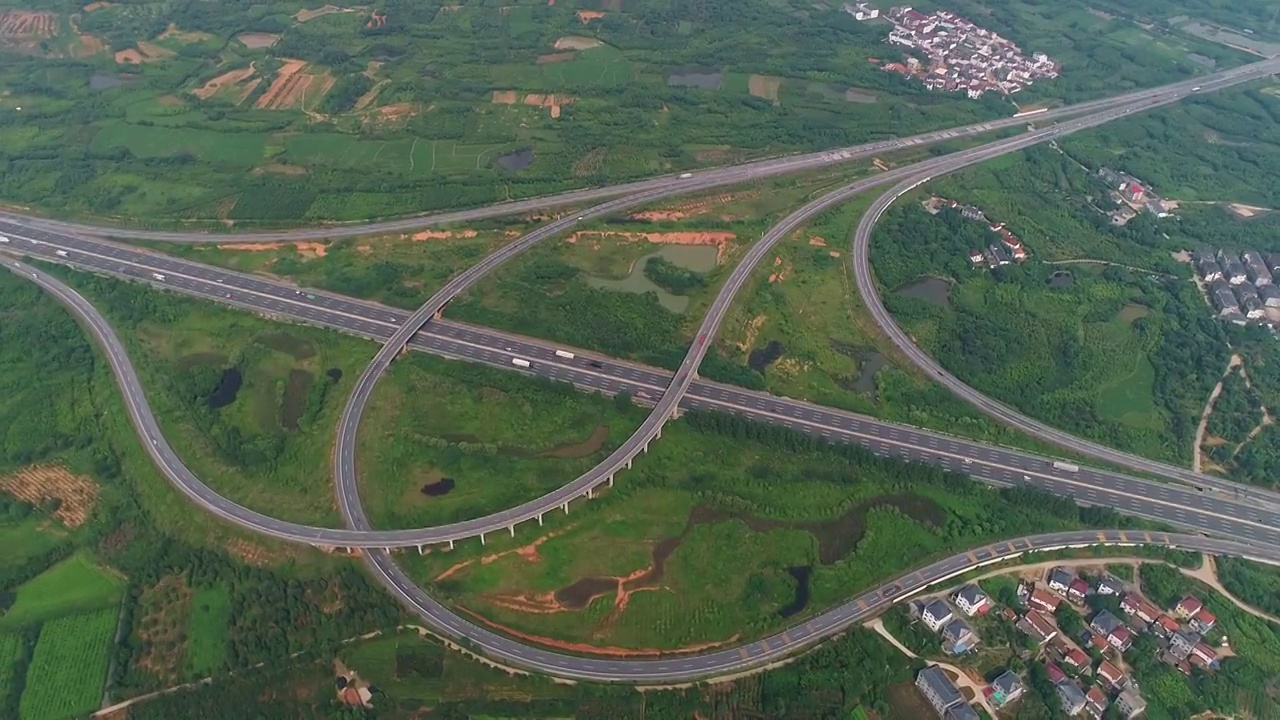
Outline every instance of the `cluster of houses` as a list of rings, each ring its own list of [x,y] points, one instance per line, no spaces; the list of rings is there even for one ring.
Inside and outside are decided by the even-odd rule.
[[[976,266],[984,265],[992,269],[1015,262],[1024,262],[1030,255],[1020,238],[1006,227],[1004,223],[991,222],[980,208],[937,196],[932,196],[922,203],[926,210],[935,215],[945,209],[953,210],[961,214],[962,218],[985,223],[996,238],[986,249],[969,249],[969,260]]]
[[[1264,323],[1268,322],[1267,308],[1280,308],[1280,254],[1263,255],[1252,250],[1239,254],[1220,249],[1216,254],[1205,252],[1196,253],[1193,258],[1197,272],[1206,285],[1210,301],[1221,319],[1235,324]]]
[[[1122,671],[1123,657],[1140,634],[1152,633],[1161,660],[1189,675],[1195,669],[1211,673],[1219,667],[1219,654],[1204,637],[1214,629],[1216,618],[1193,596],[1184,597],[1167,613],[1137,593],[1128,590],[1123,582],[1106,573],[1087,579],[1061,566],[1048,571],[1044,582],[1021,582],[1017,592],[1021,609],[1003,608],[1002,615],[1033,641],[1048,677],[1053,682],[1062,708],[1069,717],[1084,714],[1098,720],[1112,707],[1117,716],[1132,719],[1147,708],[1137,685]],[[936,597],[913,601],[908,607],[911,616],[941,636],[943,651],[958,656],[975,650],[982,640],[967,620],[986,614],[996,606],[980,587],[969,583],[948,598]],[[972,708],[967,706],[945,673],[935,667],[921,673],[916,684],[943,719],[971,717]],[[1110,596],[1118,614],[1104,608],[1095,613],[1076,637],[1070,637],[1060,629],[1056,612],[1065,601],[1083,609],[1089,596]],[[1026,689],[1016,673],[1007,670],[990,681],[984,692],[993,707],[1000,708],[1020,698]]]
[[[1122,226],[1142,212],[1150,214],[1158,218],[1168,217],[1176,203],[1162,199],[1150,187],[1131,175],[1103,167],[1098,170],[1098,175],[1110,189],[1110,198],[1120,207],[1108,214],[1113,225]]]
[[[866,21],[878,18],[880,15],[880,9],[870,6],[868,2],[857,2],[855,6],[848,3],[842,5],[842,11],[853,16],[855,20],[862,21]]]
[[[1035,53],[1028,58],[1014,42],[943,9],[926,15],[908,6],[890,8],[886,16],[895,25],[886,41],[924,54],[926,61],[908,55],[905,63],[887,63],[884,69],[920,78],[929,89],[952,92],[963,91],[974,100],[989,91],[1013,95],[1037,80],[1056,78],[1060,71],[1060,64],[1043,53]],[[860,3],[852,12],[855,18],[867,20],[875,17],[865,3]]]

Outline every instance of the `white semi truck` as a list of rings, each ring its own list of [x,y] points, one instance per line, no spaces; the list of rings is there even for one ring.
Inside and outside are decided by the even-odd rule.
[[[527,360],[519,358],[512,358],[511,363],[516,366],[523,368],[527,368],[531,367],[531,363]]]
[[[1080,468],[1076,465],[1071,463],[1060,461],[1053,461],[1052,466],[1056,469],[1067,472],[1078,472]]]

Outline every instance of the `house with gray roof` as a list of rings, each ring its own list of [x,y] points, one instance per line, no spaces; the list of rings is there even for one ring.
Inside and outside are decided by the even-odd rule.
[[[1083,711],[1086,703],[1085,693],[1081,689],[1073,680],[1059,683],[1056,687],[1062,709],[1069,716],[1075,715]]]
[[[945,717],[945,712],[950,708],[964,703],[963,697],[959,691],[946,674],[940,667],[933,665],[922,670],[918,673],[915,684],[939,716]]]
[[[990,700],[998,707],[1014,701],[1020,697],[1025,690],[1025,686],[1016,674],[1010,670],[1007,670],[990,682]]]

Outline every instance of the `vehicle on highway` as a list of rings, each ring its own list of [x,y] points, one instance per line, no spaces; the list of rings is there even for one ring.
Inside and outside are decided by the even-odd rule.
[[[166,276],[160,273],[152,273],[153,278],[158,281],[162,281],[166,280]]]
[[[1054,461],[1051,466],[1059,470],[1069,472],[1078,472],[1080,468],[1076,464],[1060,461]]]
[[[577,356],[573,353],[568,351],[562,350],[556,350],[555,353],[556,356],[567,359],[573,359]]]
[[[55,255],[62,257],[68,257],[68,255],[67,251],[63,250],[56,250]]]
[[[527,368],[531,367],[530,361],[520,358],[512,358],[511,363],[518,367]]]
[[[0,243],[9,243],[10,241],[8,237],[0,235]]]
[[[1198,92],[1202,89],[1201,88],[1200,86],[1196,86],[1191,89],[1191,92]]]
[[[593,361],[588,361],[588,366],[597,369],[602,369],[603,365],[601,362],[592,360]]]
[[[679,179],[687,179],[692,177],[692,173],[688,172],[686,172],[679,175]]]

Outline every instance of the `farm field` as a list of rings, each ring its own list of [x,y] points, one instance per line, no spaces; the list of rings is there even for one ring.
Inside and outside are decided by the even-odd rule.
[[[100,565],[86,552],[81,551],[18,587],[13,604],[0,620],[0,628],[12,628],[61,616],[71,612],[96,610],[104,606],[116,606],[125,584],[123,579]]]
[[[3,130],[0,157],[10,169],[0,180],[4,202],[112,223],[209,229],[274,226],[383,217],[479,204],[800,150],[835,147],[1006,115],[1017,110],[1008,98],[933,93],[895,73],[884,72],[886,23],[860,23],[834,6],[794,8],[763,0],[740,2],[734,12],[696,7],[669,8],[655,0],[609,1],[596,9],[522,2],[497,11],[482,5],[445,6],[425,13],[359,6],[311,9],[295,1],[209,14],[185,5],[94,3],[92,12],[64,6],[0,13],[0,87],[22,112]],[[1028,2],[1006,3],[995,12],[975,0],[965,0],[956,9],[1030,47],[1061,57],[1062,76],[1027,90],[1025,103],[1071,101],[1180,79],[1247,61],[1250,55],[1186,33],[1089,12],[1084,0],[1047,7]]]
[[[20,720],[60,720],[80,716],[98,707],[101,700],[118,613],[117,608],[111,607],[91,612],[64,616],[46,622],[41,629],[28,672],[20,706]]]

